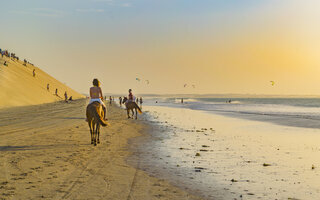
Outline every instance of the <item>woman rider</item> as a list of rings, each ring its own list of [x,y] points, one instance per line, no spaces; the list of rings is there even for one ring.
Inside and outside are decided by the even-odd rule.
[[[104,118],[106,121],[106,107],[102,100],[103,100],[103,95],[102,90],[100,86],[100,81],[99,83],[98,79],[94,79],[93,82],[93,87],[90,88],[90,99],[91,97],[89,104],[90,104],[97,101],[98,102],[102,105],[104,113]]]

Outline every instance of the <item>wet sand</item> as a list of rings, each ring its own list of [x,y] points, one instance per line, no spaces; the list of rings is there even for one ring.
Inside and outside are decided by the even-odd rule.
[[[146,119],[148,123],[152,124],[149,138],[139,139],[143,145],[137,146],[137,153],[141,168],[149,173],[169,180],[172,184],[189,191],[206,199],[222,200],[227,199],[308,199],[313,200],[319,198],[320,159],[319,152],[320,130],[316,129],[282,126],[264,122],[251,121],[246,119],[232,118],[206,112],[180,108],[172,108],[161,106],[144,106],[144,111],[149,115]]]
[[[86,100],[82,99],[69,103],[59,102],[35,106],[19,107],[0,110],[0,199],[131,199],[200,199],[170,184],[165,180],[153,177],[127,164],[126,161],[130,153],[128,149],[128,139],[140,136],[145,127],[138,121],[126,119],[125,111],[115,106],[108,106],[108,116],[111,127],[103,128],[100,136],[101,144],[94,148],[90,143],[90,133],[84,118],[85,112]]]

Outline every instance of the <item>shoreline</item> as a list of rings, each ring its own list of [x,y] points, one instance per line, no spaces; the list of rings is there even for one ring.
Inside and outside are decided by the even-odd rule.
[[[168,161],[167,163],[164,158],[163,162],[167,164],[156,162],[156,159],[162,159],[166,156],[160,156],[163,158],[157,158],[157,152],[152,152],[152,148],[150,148],[155,140],[161,140],[154,135],[160,132],[164,132],[160,124],[151,124],[151,122],[146,119],[145,115],[143,121],[145,131],[142,131],[142,135],[137,137],[131,138],[129,140],[129,149],[132,153],[127,159],[127,163],[132,166],[146,173],[150,176],[165,180],[170,184],[176,187],[193,195],[202,199],[206,199],[223,200],[212,195],[208,196],[204,195],[202,190],[187,182],[171,177],[172,173],[168,173],[166,170],[168,167]],[[223,191],[223,189],[216,185],[214,185],[214,190],[219,191],[217,190]],[[178,170],[175,173],[181,176]],[[149,146],[146,148],[144,147]]]
[[[146,173],[127,164],[127,158],[132,154],[129,150],[128,139],[141,136],[141,132],[145,131],[144,126],[139,121],[127,120],[125,111],[115,106],[107,105],[110,127],[102,128],[100,138],[101,144],[94,148],[90,143],[89,127],[84,123],[86,100],[78,100],[69,104],[61,103],[44,104],[37,106],[30,106],[0,110],[1,125],[0,136],[0,193],[2,199],[133,199],[201,199],[168,183],[168,181],[151,176]]]

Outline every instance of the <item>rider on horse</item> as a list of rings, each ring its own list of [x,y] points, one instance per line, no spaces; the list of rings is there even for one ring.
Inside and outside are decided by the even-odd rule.
[[[135,102],[135,98],[133,94],[132,93],[132,89],[129,89],[128,102]]]
[[[98,79],[94,79],[93,82],[93,87],[90,88],[90,99],[91,97],[89,104],[93,103],[94,102],[98,102],[102,105],[104,113],[104,120],[106,120],[106,107],[103,101],[102,102],[103,98],[103,95],[102,90],[100,86],[100,83]]]

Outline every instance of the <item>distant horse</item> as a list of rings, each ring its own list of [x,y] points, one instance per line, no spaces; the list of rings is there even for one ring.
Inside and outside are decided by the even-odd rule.
[[[87,118],[91,136],[91,144],[95,144],[93,145],[95,146],[100,143],[99,137],[100,133],[100,125],[103,126],[111,125],[108,122],[104,121],[104,116],[105,114],[103,110],[102,105],[98,102],[93,102],[87,106],[86,113]]]
[[[135,119],[137,119],[137,111],[141,114],[142,112],[139,106],[134,102],[128,101],[128,99],[129,98],[125,97],[123,99],[123,104],[125,104],[127,112],[128,118],[131,118],[129,114],[130,110],[132,111],[132,119],[134,116],[135,114]],[[134,111],[135,109],[135,113]]]

